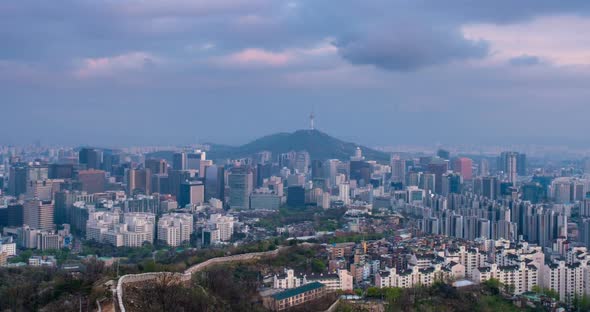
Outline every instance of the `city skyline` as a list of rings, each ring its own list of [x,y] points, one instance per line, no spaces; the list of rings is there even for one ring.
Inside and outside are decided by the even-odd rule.
[[[1,6],[0,90],[3,94],[1,132],[11,134],[0,138],[0,145],[39,141],[49,144],[183,144],[211,142],[238,145],[268,134],[306,128],[309,111],[315,111],[317,129],[350,140],[370,145],[479,143],[488,144],[564,144],[587,147],[584,135],[590,128],[584,117],[590,112],[587,103],[588,53],[589,5],[583,1],[556,3],[549,1],[499,1],[475,7],[458,0],[442,4],[436,1],[381,1],[352,4],[309,1],[175,1],[164,4],[154,1],[85,2],[67,1],[50,5],[31,0]]]

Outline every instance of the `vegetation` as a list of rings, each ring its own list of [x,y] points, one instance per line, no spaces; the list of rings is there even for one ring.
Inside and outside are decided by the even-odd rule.
[[[91,260],[85,263],[85,272],[81,274],[72,274],[50,268],[41,268],[29,267],[0,269],[0,311],[36,311],[40,310],[49,311],[78,311],[80,303],[85,311],[95,306],[95,300],[111,294],[101,286],[101,282],[112,277],[114,273],[109,269],[105,268],[103,262]]]
[[[374,299],[380,299],[384,301],[372,301],[357,303],[341,302],[335,311],[350,312],[379,310],[374,305],[382,305],[385,311],[435,311],[439,312],[450,311],[502,311],[506,312],[517,311],[524,311],[503,298],[500,294],[495,292],[500,290],[501,285],[493,281],[480,286],[476,286],[466,289],[457,289],[445,283],[436,283],[431,287],[419,287],[406,289],[398,288],[383,288],[369,287],[365,293],[366,297]]]

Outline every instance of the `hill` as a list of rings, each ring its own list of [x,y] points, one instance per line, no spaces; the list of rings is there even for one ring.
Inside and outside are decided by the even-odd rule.
[[[343,160],[347,159],[354,154],[357,147],[361,148],[365,157],[370,160],[383,161],[389,161],[389,154],[353,143],[340,140],[318,130],[299,130],[292,133],[279,133],[263,137],[241,146],[235,147],[220,145],[210,144],[211,148],[208,154],[208,158],[214,159],[235,158],[250,156],[262,151],[270,151],[275,155],[292,151],[306,151],[310,153],[311,159],[325,160],[334,158]]]
[[[345,160],[354,154],[357,147],[361,148],[366,159],[382,162],[389,162],[389,154],[384,152],[379,151],[357,144],[340,140],[318,130],[298,130],[291,133],[279,133],[266,136],[240,146],[231,146],[211,143],[207,143],[210,147],[206,158],[216,160],[231,159],[248,157],[262,151],[268,151],[272,152],[273,156],[291,151],[307,151],[312,159],[324,160],[329,159],[338,159]],[[163,158],[171,161],[173,152],[165,151],[152,153],[147,155],[148,157],[159,158]]]

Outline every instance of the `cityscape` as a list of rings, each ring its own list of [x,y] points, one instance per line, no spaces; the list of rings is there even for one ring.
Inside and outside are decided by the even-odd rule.
[[[590,172],[589,117],[590,7],[585,1],[524,0],[520,1],[402,0],[351,2],[308,0],[154,0],[88,1],[68,0],[52,4],[35,1],[0,3],[0,191],[0,312],[43,311],[152,312],[285,311],[289,312],[490,311],[567,312],[590,311]]]

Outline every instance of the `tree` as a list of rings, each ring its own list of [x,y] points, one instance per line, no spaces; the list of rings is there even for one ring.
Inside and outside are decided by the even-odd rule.
[[[326,266],[322,260],[318,259],[313,259],[311,263],[311,265],[313,272],[317,273],[321,273],[325,271],[326,270]]]

